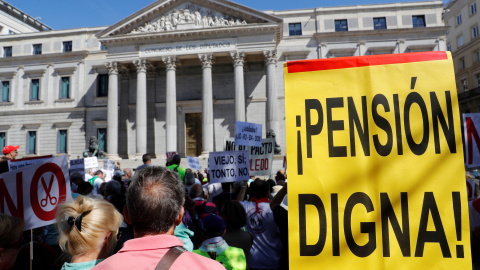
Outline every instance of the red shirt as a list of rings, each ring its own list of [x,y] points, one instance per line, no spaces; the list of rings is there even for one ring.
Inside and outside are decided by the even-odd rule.
[[[176,246],[183,246],[183,242],[175,236],[169,235],[158,235],[132,239],[126,242],[121,250],[116,254],[108,258],[93,268],[95,270],[125,269],[144,270],[153,270],[161,259],[170,248]],[[197,254],[188,251],[181,254],[173,264],[170,269],[175,270],[184,270],[201,269],[208,270],[225,269],[221,264],[213,260]]]

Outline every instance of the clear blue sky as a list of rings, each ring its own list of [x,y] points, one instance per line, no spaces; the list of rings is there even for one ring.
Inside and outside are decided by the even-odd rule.
[[[156,1],[154,0],[52,0],[5,0],[9,3],[56,30],[84,27],[104,26],[111,25],[134,13],[144,7]],[[307,8],[337,6],[371,4],[401,2],[412,2],[404,0],[349,0],[329,1],[307,0],[235,0],[235,2],[260,10],[281,10]]]

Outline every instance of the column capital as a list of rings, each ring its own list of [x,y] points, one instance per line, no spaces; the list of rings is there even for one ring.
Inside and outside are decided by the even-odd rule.
[[[168,70],[176,70],[177,62],[177,61],[175,56],[169,56],[165,57],[162,57],[162,61],[165,63],[167,71]]]
[[[398,44],[404,44],[405,42],[405,40],[404,39],[400,39],[395,42]]]
[[[85,64],[85,60],[83,59],[82,59],[78,61],[79,66],[81,64]]]
[[[213,63],[214,63],[214,59],[212,54],[201,54],[200,53],[199,58],[202,63],[202,69],[207,68],[211,68]]]
[[[107,68],[109,76],[110,75],[117,75],[118,73],[118,63],[116,62],[106,62],[105,65],[106,69]]]
[[[231,56],[233,60],[234,64],[234,66],[243,66],[245,62],[245,53],[243,52],[234,52],[236,53],[231,53]]]
[[[133,62],[135,65],[137,69],[137,73],[143,72],[146,73],[147,67],[147,60],[145,59],[136,59],[138,60],[134,60]]]
[[[128,80],[130,77],[130,71],[126,66],[122,65],[120,65],[119,70],[120,75],[122,80]]]
[[[54,63],[52,62],[47,64],[47,68],[50,67],[54,67]]]
[[[276,65],[277,63],[277,51],[275,50],[270,50],[268,51],[264,51],[265,63],[266,64],[272,64]]]

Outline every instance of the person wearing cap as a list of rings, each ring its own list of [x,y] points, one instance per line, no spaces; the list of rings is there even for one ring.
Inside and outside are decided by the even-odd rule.
[[[201,227],[202,227],[202,233],[205,239],[199,249],[194,250],[193,252],[198,254],[215,260],[219,262],[228,270],[246,270],[246,260],[244,252],[241,248],[231,247],[227,243],[222,237],[225,233],[226,229],[226,224],[223,218],[217,215],[210,214],[203,219]]]
[[[8,145],[3,148],[3,152],[4,156],[0,158],[0,174],[6,172],[10,171],[9,170],[8,160],[14,160],[18,154],[18,153],[17,149],[21,146],[16,146]]]
[[[18,154],[18,151],[17,151],[20,147],[19,145],[17,146],[8,145],[4,147],[3,150],[4,158],[3,156],[2,159],[11,160],[17,159],[16,158]]]

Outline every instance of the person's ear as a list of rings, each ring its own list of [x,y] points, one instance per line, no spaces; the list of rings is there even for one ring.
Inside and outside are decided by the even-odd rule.
[[[182,207],[180,212],[175,221],[175,226],[178,226],[182,221],[184,213],[184,208]]]
[[[127,205],[125,204],[123,208],[123,215],[126,222],[127,223],[131,225],[132,224],[131,219],[130,219]]]

